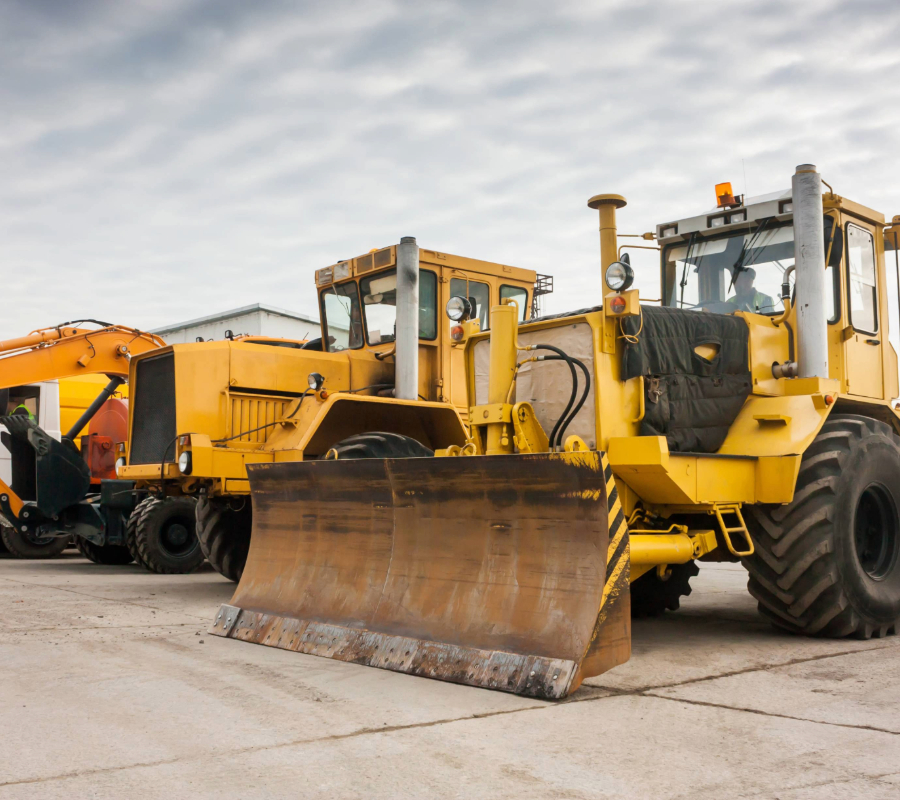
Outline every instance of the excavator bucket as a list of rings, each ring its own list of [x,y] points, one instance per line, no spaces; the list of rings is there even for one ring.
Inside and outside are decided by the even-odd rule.
[[[253,507],[253,526],[248,561],[231,603],[220,606],[211,634],[417,675],[544,698],[565,698],[587,678],[628,660],[630,652],[629,542],[627,530],[605,453],[583,452],[532,455],[294,462],[252,465],[249,469]]]
[[[55,440],[27,416],[0,416],[0,423],[6,430],[0,434],[0,439],[11,455],[12,481],[10,487],[20,500],[27,504],[30,524],[54,519],[65,509],[81,501],[90,489],[90,470],[74,444]],[[0,511],[6,515],[15,526],[19,522],[5,494],[0,500]]]

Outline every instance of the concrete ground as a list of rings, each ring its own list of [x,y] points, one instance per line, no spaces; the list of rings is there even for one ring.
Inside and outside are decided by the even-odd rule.
[[[865,642],[807,640],[778,633],[762,621],[746,591],[744,571],[732,565],[705,565],[681,611],[633,626],[633,660],[586,685],[565,703],[549,703],[383,671],[204,635],[218,603],[229,600],[233,586],[211,571],[189,576],[156,576],[135,567],[100,567],[72,555],[49,563],[0,559],[0,658],[5,674],[0,686],[0,798],[313,798],[716,798],[777,798],[787,800],[900,797],[900,637]]]

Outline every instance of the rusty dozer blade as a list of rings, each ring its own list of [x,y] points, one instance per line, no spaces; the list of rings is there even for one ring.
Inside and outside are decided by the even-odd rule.
[[[299,462],[252,465],[249,470],[253,505],[253,526],[247,563],[231,603],[221,606],[210,632],[217,635],[438,679],[546,698],[565,698],[584,680],[628,660],[630,652],[629,540],[605,453],[583,452],[533,455]]]

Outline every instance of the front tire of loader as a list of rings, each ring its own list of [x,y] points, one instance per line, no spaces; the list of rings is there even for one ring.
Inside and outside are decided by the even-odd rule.
[[[69,536],[40,538],[34,539],[10,526],[0,524],[0,537],[6,549],[14,556],[21,559],[47,559],[59,557],[70,545],[70,540]]]
[[[87,559],[97,564],[108,565],[125,565],[131,563],[134,559],[127,547],[119,545],[97,545],[82,537],[76,535],[75,540],[76,549]]]
[[[125,529],[125,535],[126,547],[131,555],[135,563],[142,567],[147,568],[141,557],[137,544],[136,535],[137,514],[133,511],[127,519]]]
[[[201,495],[196,505],[196,532],[203,554],[217,572],[233,582],[238,582],[245,566],[249,549],[252,524],[252,508],[250,498],[245,498],[242,507],[236,510],[232,508],[227,498],[209,498]]]
[[[793,502],[784,506],[752,506],[747,520],[757,552],[743,561],[750,574],[748,589],[758,602],[760,612],[775,625],[794,633],[817,636],[869,638],[895,633],[900,615],[900,441],[888,425],[865,416],[832,414],[802,458]]]
[[[394,433],[380,432],[371,432],[352,436],[345,439],[332,446],[325,455],[324,459],[329,460],[333,459],[400,458],[433,457],[435,453],[413,438]]]
[[[144,565],[148,570],[161,574],[182,574],[194,572],[205,561],[195,530],[195,500],[184,496],[162,498],[148,497],[136,506],[133,512],[135,545]]]
[[[674,564],[668,566],[669,576],[663,581],[654,569],[643,575],[630,585],[632,618],[654,617],[662,615],[666,611],[677,611],[680,606],[680,597],[691,595],[690,579],[699,573],[699,568],[693,560],[684,564]]]

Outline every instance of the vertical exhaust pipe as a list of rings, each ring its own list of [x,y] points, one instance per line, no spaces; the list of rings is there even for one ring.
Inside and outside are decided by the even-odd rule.
[[[799,378],[815,377],[827,379],[829,375],[827,330],[825,258],[822,189],[821,179],[814,164],[797,165],[792,181],[792,191],[796,280],[796,294]]]
[[[397,249],[397,279],[396,300],[397,306],[395,348],[395,385],[394,396],[399,399],[414,400],[418,399],[418,371],[419,357],[418,350],[419,328],[419,253],[415,237],[403,237]]]
[[[601,267],[605,289],[604,294],[613,291],[606,283],[605,275],[607,266],[618,260],[617,230],[616,219],[616,210],[623,207],[627,204],[624,197],[614,194],[602,194],[592,197],[588,202],[588,207],[599,210],[599,220]]]

